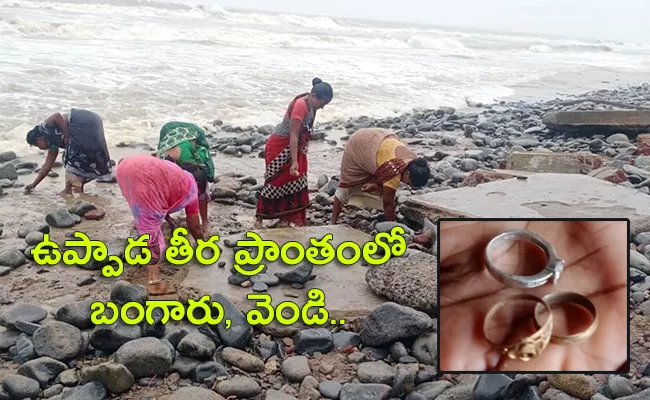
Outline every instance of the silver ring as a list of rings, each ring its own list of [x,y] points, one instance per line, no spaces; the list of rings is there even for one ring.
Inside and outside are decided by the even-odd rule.
[[[553,248],[544,238],[533,232],[526,230],[512,230],[503,233],[493,238],[488,244],[485,251],[485,256],[487,268],[490,273],[494,278],[508,286],[519,288],[532,288],[544,285],[552,278],[555,285],[559,279],[563,271],[565,262],[557,257]],[[490,250],[502,246],[505,242],[510,242],[520,240],[530,242],[540,247],[546,254],[548,261],[544,269],[537,274],[528,276],[511,274],[499,269],[489,258]]]

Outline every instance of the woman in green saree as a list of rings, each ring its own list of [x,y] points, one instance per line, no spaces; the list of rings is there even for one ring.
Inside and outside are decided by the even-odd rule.
[[[215,170],[210,151],[210,144],[207,142],[205,132],[197,124],[175,121],[167,123],[161,128],[158,147],[156,155],[158,158],[171,160],[180,165],[186,162],[191,162],[203,167],[209,182],[213,182]],[[208,209],[208,202],[210,201],[209,188],[209,184],[204,192],[199,195],[199,208],[202,228],[207,235],[209,230]]]

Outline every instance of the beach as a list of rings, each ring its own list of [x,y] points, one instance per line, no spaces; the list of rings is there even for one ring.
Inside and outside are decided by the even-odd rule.
[[[370,289],[383,295],[366,304],[383,304],[365,311],[393,316],[382,320],[350,319],[342,330],[273,326],[254,331],[240,328],[229,334],[204,329],[198,333],[183,325],[145,329],[137,334],[117,325],[107,337],[100,328],[87,325],[89,301],[123,298],[140,301],[147,274],[140,268],[127,266],[121,279],[105,278],[95,268],[67,266],[40,266],[26,260],[4,270],[0,313],[14,313],[27,302],[37,308],[22,311],[36,322],[46,324],[55,317],[77,325],[93,348],[69,364],[49,364],[57,374],[42,385],[53,393],[65,390],[103,400],[106,389],[96,383],[123,374],[128,387],[111,389],[124,392],[116,398],[157,398],[174,393],[185,397],[196,386],[210,389],[224,396],[252,397],[289,395],[304,399],[334,390],[352,396],[375,390],[402,393],[401,399],[412,389],[426,397],[439,392],[442,399],[474,394],[477,376],[438,376],[435,367],[435,299],[435,243],[410,249],[418,255],[393,260],[364,278]],[[398,191],[398,204],[420,194],[452,192],[496,179],[486,171],[499,171],[513,152],[552,154],[590,153],[602,159],[615,174],[605,174],[604,180],[622,173],[625,179],[616,183],[630,191],[649,195],[645,156],[634,153],[645,146],[622,134],[598,137],[559,134],[542,126],[542,116],[549,110],[613,110],[611,103],[642,109],[649,108],[650,85],[587,93],[547,102],[501,102],[457,111],[451,107],[416,111],[396,117],[378,118],[361,117],[320,124],[310,148],[310,181],[312,204],[307,217],[312,229],[328,228],[339,163],[347,136],[364,125],[392,128],[407,145],[430,162],[432,178],[424,189]],[[28,196],[21,189],[35,174],[20,175],[17,181],[4,181],[0,219],[3,223],[1,262],[8,262],[3,257],[28,249],[27,230],[49,231],[54,241],[61,244],[76,229],[107,243],[113,253],[126,237],[135,236],[128,207],[116,184],[95,182],[86,185],[86,194],[70,199],[54,194],[62,189],[62,168],[57,169],[59,177],[48,177]],[[209,209],[212,231],[223,239],[237,237],[253,228],[255,198],[263,176],[262,146],[271,131],[269,126],[243,127],[217,120],[205,124],[213,150],[218,179],[211,187],[212,199]],[[514,382],[525,380],[535,393],[574,393],[571,385],[582,385],[589,394],[608,389],[645,395],[644,363],[649,357],[643,336],[650,324],[644,312],[647,275],[650,271],[644,225],[633,225],[633,261],[631,370],[620,389],[601,375],[574,375],[567,381],[546,380],[546,376],[518,375]],[[225,256],[223,266],[200,266],[194,261],[184,266],[163,265],[162,276],[179,290],[170,299],[187,299],[211,290],[237,297],[250,291],[251,280],[228,270],[231,260]],[[133,356],[171,372],[153,379],[146,368],[132,377],[119,367],[97,367],[120,345],[140,349],[122,350],[117,359],[133,368]],[[106,212],[100,221],[81,218],[70,228],[56,228],[57,221],[44,216],[55,211],[61,215],[81,207],[77,201],[89,203]],[[365,234],[392,227],[381,223],[381,214],[370,211],[347,212],[340,222]],[[133,154],[150,153],[156,142],[120,145],[109,148],[114,161]],[[13,169],[35,168],[44,157],[22,156],[0,164],[0,175]],[[397,217],[410,235],[426,231],[428,222],[409,220],[403,205]],[[406,298],[384,283],[385,273],[405,283],[413,295]],[[52,334],[34,339],[47,349],[47,337],[65,349],[83,345]],[[34,377],[28,368],[47,368],[26,349],[19,352],[33,361],[18,372]],[[338,278],[330,272],[315,271],[314,287]],[[176,358],[159,358],[161,342],[177,347]],[[3,356],[2,376],[14,376],[18,364]],[[381,321],[390,324],[397,336],[376,337]],[[215,353],[216,361],[208,361],[195,349],[212,354],[214,344],[207,337],[225,346]],[[421,276],[424,264],[430,269],[431,280],[414,279],[417,267]],[[407,374],[415,386],[399,386],[396,374]],[[282,285],[268,288],[291,297],[300,289],[284,289]],[[506,386],[515,376],[485,375],[483,379],[498,379]],[[297,235],[291,228],[284,234],[261,230],[262,237]],[[394,343],[389,347],[366,345],[355,351],[359,339],[371,344]],[[366,303],[360,291],[355,288],[354,301]],[[285,357],[289,348],[306,356]],[[399,321],[417,321],[407,327],[400,327]],[[355,375],[362,383],[346,383]],[[355,286],[365,285],[362,273]],[[3,159],[14,158],[10,152],[2,154]],[[278,285],[270,276],[264,282]],[[331,350],[334,342],[343,352]],[[238,354],[237,347],[252,351]],[[42,313],[52,313],[44,323]],[[56,226],[43,225],[45,218]]]
[[[409,199],[456,192],[535,171],[506,171],[513,153],[572,156],[586,153],[603,161],[598,167],[570,172],[582,176],[599,169],[593,181],[606,181],[634,196],[650,196],[650,145],[634,134],[576,135],[557,132],[545,126],[541,118],[550,111],[650,110],[650,45],[509,34],[324,17],[231,10],[183,1],[42,2],[19,0],[0,0],[0,139],[0,327],[0,399],[29,398],[34,392],[52,399],[194,399],[252,398],[256,399],[391,398],[452,400],[496,396],[506,387],[504,398],[583,399],[621,398],[635,400],[649,397],[647,332],[650,327],[647,298],[650,281],[650,225],[633,224],[631,240],[631,371],[615,379],[605,375],[571,375],[562,381],[545,375],[440,375],[437,370],[437,302],[435,222],[410,211]],[[162,265],[161,274],[178,292],[164,299],[186,301],[197,296],[219,294],[234,322],[231,331],[186,323],[155,324],[96,326],[90,321],[89,302],[121,299],[145,304],[147,275],[142,268],[127,266],[121,279],[103,277],[97,266],[40,266],[30,259],[30,249],[46,231],[60,245],[78,230],[109,245],[111,253],[123,257],[124,240],[136,236],[129,207],[115,182],[90,182],[84,195],[58,196],[65,183],[61,164],[29,195],[22,189],[34,179],[46,154],[25,142],[25,134],[45,117],[74,107],[91,109],[102,116],[112,161],[155,151],[161,125],[172,120],[193,122],[205,128],[218,179],[211,187],[210,226],[228,255],[217,265]],[[233,272],[232,247],[224,244],[253,229],[256,203],[264,176],[264,145],[293,97],[308,90],[315,75],[334,86],[334,101],[318,114],[309,154],[310,206],[307,230],[262,230],[261,235],[306,240],[311,233],[330,231],[360,241],[392,228],[376,210],[346,211],[337,227],[328,226],[345,142],[360,127],[381,127],[394,130],[402,142],[429,162],[432,175],[424,189],[402,188],[397,192],[398,226],[404,227],[410,242],[416,234],[432,234],[427,246],[411,246],[407,257],[396,258],[368,273],[360,261],[339,276],[331,270],[303,270],[282,282],[271,272],[256,280]],[[329,329],[295,326],[250,327],[237,300],[260,289],[303,301],[309,288],[325,287],[335,311],[348,318],[348,324]],[[83,217],[89,208],[102,210],[98,220]],[[582,212],[590,216],[608,213],[584,206]],[[625,217],[638,213],[624,208]]]

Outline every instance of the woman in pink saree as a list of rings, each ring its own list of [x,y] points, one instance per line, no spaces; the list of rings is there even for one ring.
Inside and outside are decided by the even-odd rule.
[[[128,203],[135,220],[138,235],[149,234],[148,247],[152,255],[151,264],[147,266],[148,272],[148,290],[151,295],[160,295],[169,293],[167,286],[159,277],[159,265],[166,246],[165,240],[162,232],[162,224],[165,220],[169,220],[169,214],[185,210],[187,226],[190,233],[195,240],[204,239],[203,232],[199,216],[199,193],[205,192],[207,184],[207,177],[204,170],[199,166],[193,163],[185,163],[180,166],[172,162],[147,155],[137,155],[123,159],[117,167],[116,178],[121,191]]]

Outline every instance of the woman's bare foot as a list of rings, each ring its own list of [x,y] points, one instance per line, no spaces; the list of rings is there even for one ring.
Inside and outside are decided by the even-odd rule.
[[[174,291],[169,289],[169,288],[166,282],[162,281],[150,281],[148,285],[148,291],[149,295],[159,295],[172,294],[176,292]]]

